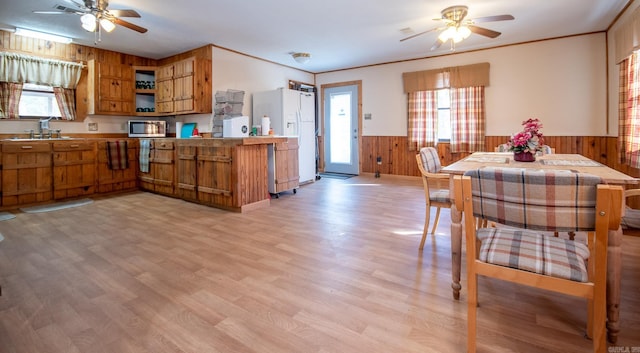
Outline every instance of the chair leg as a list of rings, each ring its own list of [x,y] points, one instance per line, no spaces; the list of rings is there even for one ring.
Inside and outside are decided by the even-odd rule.
[[[606,288],[600,288],[599,290],[595,290],[594,299],[589,301],[591,305],[589,312],[590,318],[592,322],[592,333],[593,351],[599,353],[603,353],[607,352],[607,336],[606,323],[607,319],[606,306]]]
[[[426,207],[425,223],[424,224],[422,237],[421,242],[419,248],[421,250],[423,250],[426,237],[430,220],[430,208],[431,208],[428,204]]]
[[[476,353],[477,315],[477,304],[478,300],[477,291],[477,274],[468,274],[468,316],[467,323],[468,327],[467,340],[467,353]]]
[[[434,224],[432,228],[431,232],[432,236],[434,234],[439,222],[440,211],[441,209],[442,208],[438,207],[437,206],[436,213],[434,221]]]
[[[589,339],[593,339],[593,333],[594,327],[593,323],[594,317],[594,302],[592,299],[588,299],[587,302],[587,322],[586,335]]]

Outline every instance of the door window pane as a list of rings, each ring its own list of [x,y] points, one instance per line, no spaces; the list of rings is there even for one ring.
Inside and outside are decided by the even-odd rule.
[[[351,94],[346,93],[344,94],[333,94],[330,98],[330,142],[330,162],[337,163],[351,164],[351,119]]]

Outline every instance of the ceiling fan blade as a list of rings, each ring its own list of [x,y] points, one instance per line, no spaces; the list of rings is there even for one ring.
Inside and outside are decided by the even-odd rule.
[[[131,29],[140,33],[145,33],[148,31],[147,29],[129,22],[123,20],[116,17],[113,20],[115,24]]]
[[[501,35],[501,32],[494,31],[489,29],[472,25],[468,25],[467,27],[471,30],[471,32],[491,38],[495,38]]]
[[[115,9],[117,10],[112,9],[108,9],[108,13],[116,17],[132,17],[139,18],[141,17],[139,13],[134,10],[130,9]]]
[[[430,49],[432,51],[438,49],[442,44],[442,42],[438,39],[437,39]]]
[[[31,12],[37,14],[68,14],[73,13],[75,12],[57,11],[41,11],[35,10]]]
[[[514,20],[514,16],[506,14],[504,15],[500,15],[483,17],[471,19],[470,21],[474,23],[491,22],[509,20]]]
[[[421,35],[434,31],[441,29],[443,28],[434,28],[418,33],[414,34],[408,37],[401,39],[400,42],[410,39],[414,38]]]
[[[81,15],[85,13],[84,11],[67,7],[62,5],[55,5],[53,9],[57,11],[37,11],[39,10],[32,11],[33,13],[42,14],[68,14],[68,13]]]
[[[86,9],[88,10],[89,8],[83,0],[83,2],[79,2],[74,0],[65,0],[65,1],[75,5],[77,7],[81,9]],[[62,5],[57,5],[60,6]]]

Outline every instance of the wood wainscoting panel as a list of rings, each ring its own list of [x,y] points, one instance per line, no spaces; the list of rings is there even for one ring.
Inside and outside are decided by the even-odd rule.
[[[419,176],[419,172],[415,162],[415,154],[419,152],[410,150],[407,136],[362,136],[361,173],[374,173],[378,171],[382,174]],[[631,168],[618,162],[617,138],[602,136],[545,136],[545,143],[553,148],[560,154],[579,154],[599,162],[628,175],[635,177],[640,177],[640,169]],[[469,155],[471,153],[451,153],[448,142],[437,144],[437,148],[442,165],[448,165]],[[486,136],[485,141],[486,151],[493,151],[495,146],[507,142],[511,136]],[[381,164],[377,165],[377,156],[381,156]]]

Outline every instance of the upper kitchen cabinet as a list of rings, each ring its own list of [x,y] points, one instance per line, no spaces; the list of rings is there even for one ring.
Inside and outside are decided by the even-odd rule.
[[[87,114],[120,115],[131,115],[135,112],[134,105],[134,81],[133,68],[127,65],[99,62],[95,60],[88,60],[88,80],[87,85],[88,89],[87,108]]]
[[[156,95],[155,100],[156,104],[155,109],[157,113],[164,114],[172,114],[174,111],[174,77],[174,67],[173,63],[168,65],[160,66],[156,71]]]
[[[164,114],[175,114],[212,113],[212,105],[211,60],[192,57],[159,67],[157,71],[157,77],[156,112]]]

